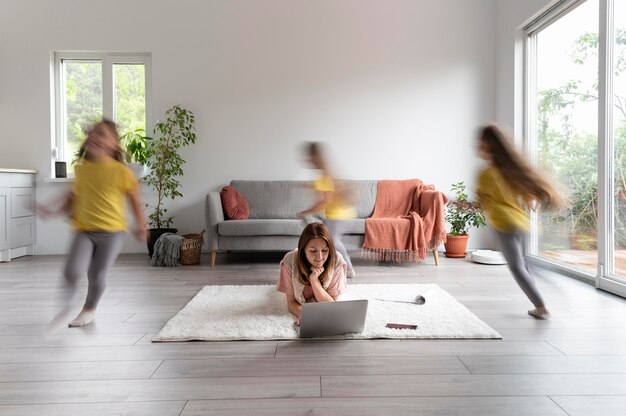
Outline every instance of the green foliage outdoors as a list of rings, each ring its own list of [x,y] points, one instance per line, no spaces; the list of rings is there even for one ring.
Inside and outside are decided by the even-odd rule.
[[[459,182],[452,185],[452,190],[454,193],[454,199],[447,204],[445,218],[450,225],[451,229],[449,234],[454,235],[467,235],[470,227],[478,227],[485,226],[486,222],[484,213],[477,201],[470,201],[466,190],[464,182]]]
[[[86,136],[85,132],[87,127],[93,124],[102,118],[102,68],[100,62],[69,62],[64,65],[65,71],[65,94],[67,121],[67,129],[66,133],[67,141],[66,158],[77,153]]]
[[[596,134],[576,131],[572,121],[572,112],[577,103],[598,101],[598,83],[596,79],[589,86],[580,80],[566,80],[560,87],[539,92],[538,113],[538,135],[539,155],[541,162],[553,172],[569,192],[571,204],[567,209],[557,213],[543,213],[542,217],[544,234],[549,235],[563,229],[580,242],[584,242],[587,249],[594,249],[597,243],[598,217],[598,139]],[[615,239],[617,248],[626,248],[626,97],[616,91],[613,98],[615,127],[614,132],[614,167],[615,181],[614,192],[615,214]],[[572,61],[578,65],[597,61],[598,47],[598,33],[585,33],[577,39],[573,49]],[[626,30],[620,29],[616,31],[614,70],[614,77],[622,76],[626,69]]]
[[[67,121],[67,156],[76,155],[86,136],[85,131],[90,126],[103,118],[102,66],[100,61],[64,61],[65,96]],[[130,156],[128,162],[132,161],[145,164],[145,158],[141,153],[145,146],[142,132],[146,126],[145,81],[145,70],[144,65],[132,64],[114,64],[115,92],[115,118],[119,131],[123,133],[122,142]],[[76,162],[75,156],[72,163]]]
[[[127,132],[146,128],[145,89],[145,69],[144,65],[134,64],[114,64],[115,93],[115,120],[118,126],[120,132]]]
[[[183,173],[183,166],[185,162],[179,154],[179,148],[195,143],[196,139],[195,126],[195,117],[192,112],[177,105],[165,111],[166,121],[158,121],[155,126],[153,138],[147,142],[146,154],[147,164],[151,169],[149,175],[144,178],[148,185],[155,189],[157,193],[157,203],[153,206],[146,204],[147,208],[152,206],[153,210],[148,217],[148,222],[155,228],[167,228],[173,222],[173,218],[167,216],[167,210],[164,205],[166,199],[173,199],[183,196],[180,190],[182,186],[178,179]]]

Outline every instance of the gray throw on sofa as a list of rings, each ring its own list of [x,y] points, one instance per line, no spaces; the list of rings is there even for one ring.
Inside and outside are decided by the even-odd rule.
[[[219,192],[208,192],[205,211],[207,230],[208,246],[211,251],[211,266],[214,266],[216,253],[222,251],[288,251],[296,248],[300,234],[305,225],[304,221],[296,216],[297,213],[313,206],[318,196],[310,189],[311,181],[268,181],[234,180],[229,184],[243,194],[250,207],[249,220],[230,220],[225,218]],[[348,245],[362,246],[365,232],[365,218],[370,217],[373,212],[376,199],[377,180],[341,180],[358,194],[356,205],[357,218],[348,222],[344,243]]]

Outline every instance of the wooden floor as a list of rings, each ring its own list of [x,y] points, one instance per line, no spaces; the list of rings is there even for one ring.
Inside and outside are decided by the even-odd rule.
[[[51,335],[48,323],[58,309],[57,294],[64,258],[60,256],[27,257],[0,264],[0,415],[169,415],[394,415],[508,415],[541,416],[560,415],[593,416],[626,415],[626,301],[570,278],[544,274],[537,281],[554,316],[548,321],[535,320],[525,313],[530,306],[504,266],[481,266],[464,259],[441,259],[440,267],[435,267],[431,257],[421,264],[389,266],[355,259],[356,283],[401,282],[437,283],[503,335],[503,340],[445,340],[413,341],[383,340],[151,343],[152,336],[206,284],[271,284],[276,281],[279,255],[262,256],[218,256],[218,264],[211,270],[205,257],[201,265],[172,268],[150,268],[146,255],[122,255],[113,269],[95,323],[85,328],[63,328]]]

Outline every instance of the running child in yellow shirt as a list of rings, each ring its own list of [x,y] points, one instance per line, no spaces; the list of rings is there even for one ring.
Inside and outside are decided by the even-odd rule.
[[[106,119],[97,123],[88,131],[87,136],[79,151],[79,160],[75,168],[75,180],[71,189],[57,213],[38,208],[42,214],[69,213],[74,232],[74,238],[66,262],[64,274],[67,291],[66,296],[67,307],[58,317],[64,315],[76,290],[79,280],[87,276],[88,280],[88,293],[82,310],[75,319],[69,323],[69,327],[78,327],[90,324],[94,320],[96,308],[106,286],[106,276],[122,248],[127,228],[124,201],[128,200],[136,221],[136,227],[132,233],[140,240],[146,240],[145,220],[140,199],[138,181],[130,169],[124,164],[123,153],[119,143],[119,137],[115,123]]]
[[[495,230],[500,248],[517,283],[536,308],[528,311],[530,315],[540,318],[549,318],[549,313],[527,265],[524,252],[525,241],[529,226],[529,217],[526,209],[536,209],[539,203],[544,209],[557,209],[565,205],[566,199],[545,175],[530,165],[515,149],[511,141],[498,126],[491,124],[484,127],[479,135],[479,143],[478,152],[480,157],[488,162],[488,166],[480,173],[478,180],[478,192],[479,201],[486,212],[488,220]]]

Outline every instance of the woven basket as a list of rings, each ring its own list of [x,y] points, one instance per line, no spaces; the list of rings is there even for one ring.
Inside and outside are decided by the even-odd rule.
[[[183,239],[180,249],[180,263],[183,265],[194,265],[200,263],[201,252],[201,248],[203,244],[203,234],[206,232],[203,229],[200,234],[196,234],[192,233],[182,235]]]

